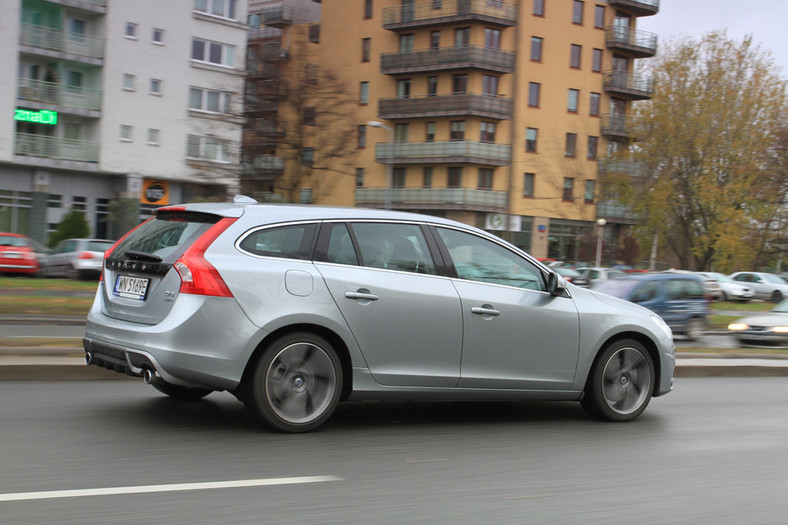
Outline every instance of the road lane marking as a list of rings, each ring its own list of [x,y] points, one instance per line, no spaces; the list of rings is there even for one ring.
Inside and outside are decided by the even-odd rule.
[[[53,499],[98,496],[172,492],[203,490],[256,487],[329,482],[330,481],[341,481],[342,478],[335,476],[307,476],[301,477],[254,479],[227,481],[191,483],[117,487],[50,491],[0,494],[0,502]]]

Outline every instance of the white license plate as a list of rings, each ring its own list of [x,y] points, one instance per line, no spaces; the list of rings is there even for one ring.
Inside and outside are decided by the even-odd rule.
[[[149,279],[145,278],[141,278],[119,275],[117,277],[113,292],[113,294],[122,297],[140,300],[144,300],[146,296]]]

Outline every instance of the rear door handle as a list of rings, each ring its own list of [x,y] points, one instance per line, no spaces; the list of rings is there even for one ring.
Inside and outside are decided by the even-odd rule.
[[[346,292],[345,297],[350,299],[361,300],[375,301],[380,298],[376,295],[368,292],[362,291],[355,292]]]

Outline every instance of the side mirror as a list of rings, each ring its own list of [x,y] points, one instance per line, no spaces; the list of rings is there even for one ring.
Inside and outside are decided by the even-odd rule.
[[[566,282],[563,277],[554,272],[549,272],[547,280],[547,291],[553,296],[561,296],[565,295],[566,289]]]

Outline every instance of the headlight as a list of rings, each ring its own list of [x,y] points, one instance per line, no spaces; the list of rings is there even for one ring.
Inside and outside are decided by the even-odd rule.
[[[773,329],[774,332],[777,333],[783,334],[788,333],[788,326],[775,326]]]
[[[665,334],[668,338],[672,339],[673,334],[671,329],[664,321],[660,316],[650,315],[651,318],[655,323]]]
[[[748,325],[744,323],[732,323],[728,325],[728,329],[732,331],[740,331],[749,329],[749,325]]]

